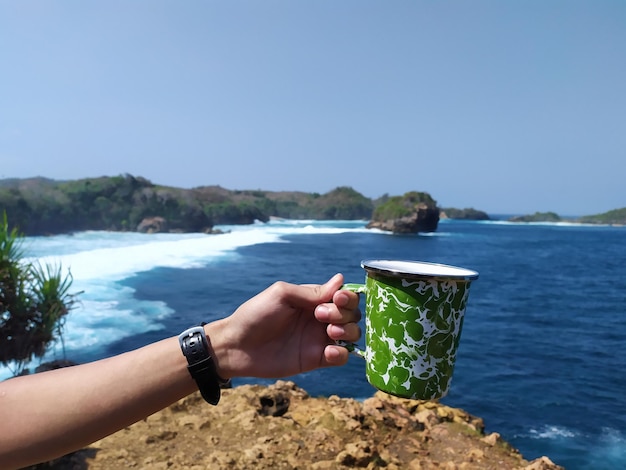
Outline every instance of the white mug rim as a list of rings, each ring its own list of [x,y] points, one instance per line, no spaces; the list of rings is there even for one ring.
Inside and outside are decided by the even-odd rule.
[[[475,271],[470,269],[444,264],[411,260],[366,259],[361,261],[361,267],[367,271],[395,277],[428,278],[435,278],[459,280],[474,280],[478,278],[479,274]]]

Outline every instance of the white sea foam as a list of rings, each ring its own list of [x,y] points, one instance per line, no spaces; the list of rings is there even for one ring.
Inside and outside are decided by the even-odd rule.
[[[473,223],[477,223],[495,225],[520,226],[545,226],[566,227],[570,227],[574,228],[579,227],[609,227],[611,224],[584,223],[572,221],[557,221],[553,222],[545,221],[527,221],[529,222],[522,221],[500,220],[483,220],[479,221],[473,221]]]
[[[530,437],[538,439],[554,439],[571,438],[576,437],[577,433],[567,428],[559,426],[550,425],[546,425],[539,429],[530,429]]]
[[[58,344],[51,348],[43,361],[58,357],[63,345],[67,351],[87,349],[96,353],[111,342],[133,334],[162,328],[159,321],[173,312],[161,301],[139,301],[134,298],[134,290],[119,282],[140,273],[159,267],[186,268],[204,266],[227,256],[234,256],[236,248],[264,243],[284,242],[283,236],[302,234],[330,234],[365,231],[365,223],[352,221],[330,221],[318,222],[310,221],[274,220],[267,224],[259,223],[243,226],[224,226],[216,227],[227,233],[216,235],[194,234],[147,234],[107,232],[83,232],[72,235],[26,238],[24,246],[29,261],[60,266],[65,272],[70,271],[73,277],[72,292],[80,292],[78,305],[67,315],[64,331],[64,345]],[[11,376],[10,370],[0,368],[0,379]],[[37,360],[29,369],[39,364]]]
[[[610,468],[623,468],[624,462],[626,462],[626,435],[618,430],[611,428],[603,428],[599,444],[600,450],[593,454],[603,456],[603,462],[592,462],[595,466],[592,468],[601,468],[601,465],[616,464]]]
[[[539,429],[531,429],[530,434],[530,438],[554,441],[572,441],[572,444],[560,444],[567,448],[571,445],[575,446],[582,441],[587,451],[584,459],[578,462],[580,468],[587,468],[601,470],[605,470],[623,468],[626,461],[626,436],[623,431],[609,427],[604,427],[599,434],[589,433],[578,431],[574,431],[565,427],[546,425]]]

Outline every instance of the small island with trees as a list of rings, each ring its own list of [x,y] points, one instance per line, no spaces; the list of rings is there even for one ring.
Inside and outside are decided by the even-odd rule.
[[[626,208],[622,208],[595,215],[589,215],[576,218],[565,218],[560,216],[554,212],[537,212],[533,214],[513,217],[508,220],[511,222],[525,222],[530,223],[534,222],[539,223],[556,223],[561,222],[585,224],[606,225],[622,226],[626,224]]]

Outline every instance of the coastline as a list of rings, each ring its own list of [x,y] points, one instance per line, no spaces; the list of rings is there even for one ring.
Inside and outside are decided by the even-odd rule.
[[[623,417],[613,411],[615,401],[624,379],[611,373],[624,363],[623,357],[608,358],[602,354],[608,348],[616,348],[623,330],[617,318],[609,312],[619,308],[620,290],[615,288],[614,275],[622,271],[623,228],[500,224],[454,220],[441,226],[439,233],[416,237],[393,237],[364,230],[361,223],[335,223],[287,222],[233,227],[233,233],[217,236],[181,234],[145,234],[89,232],[67,236],[33,238],[27,243],[37,259],[46,255],[72,268],[77,290],[86,290],[88,296],[66,325],[65,345],[69,357],[81,362],[99,357],[85,357],[85,353],[107,355],[140,345],[169,331],[176,332],[201,316],[226,314],[231,308],[229,298],[243,297],[264,286],[268,265],[294,280],[322,279],[330,265],[342,264],[342,270],[350,280],[361,278],[361,269],[355,262],[364,248],[397,256],[405,255],[407,246],[418,259],[455,261],[489,274],[476,283],[468,316],[452,393],[443,402],[484,418],[488,432],[497,431],[530,459],[545,455],[568,468],[621,468],[624,457]],[[333,394],[363,400],[374,392],[366,385],[359,363],[350,363],[342,371],[330,370],[295,378],[312,396],[329,396]],[[542,287],[556,284],[568,289],[568,297],[536,307],[536,300],[546,292]],[[539,274],[541,280],[531,295],[516,296],[518,287]],[[320,249],[328,250],[328,263],[319,265],[308,262]],[[201,282],[202,288],[193,296],[179,296],[179,290]],[[271,233],[287,243],[263,243],[258,231]],[[567,365],[573,361],[594,373],[582,377]],[[225,280],[240,291],[224,297],[220,286]],[[592,295],[583,287],[590,279],[604,287]],[[496,273],[515,273],[517,281],[502,283]],[[196,245],[198,238],[207,244],[208,259]],[[135,256],[139,251],[155,264],[148,266]],[[606,392],[598,394],[594,384],[607,383]],[[581,343],[588,331],[597,341]],[[562,339],[558,343],[549,340],[556,333]],[[587,267],[597,265],[592,278]],[[596,313],[592,316],[583,314],[591,308]],[[521,353],[528,361],[514,360]],[[511,299],[504,310],[502,299]],[[568,393],[571,389],[579,390],[574,397]],[[247,282],[239,284],[243,271]],[[177,319],[175,311],[187,315]],[[146,326],[160,329],[146,332]],[[162,257],[166,245],[168,257]],[[211,306],[205,301],[208,292]]]
[[[293,382],[279,380],[270,386],[244,385],[223,391],[223,399],[217,407],[209,406],[196,393],[137,423],[76,452],[48,464],[47,468],[88,468],[94,470],[127,467],[150,469],[208,468],[217,469],[333,469],[354,468],[418,469],[431,468],[498,470],[516,469],[537,470],[562,470],[546,456],[529,461],[496,433],[485,435],[483,420],[464,411],[434,402],[400,399],[378,392],[362,402],[350,398],[328,397],[312,397]]]

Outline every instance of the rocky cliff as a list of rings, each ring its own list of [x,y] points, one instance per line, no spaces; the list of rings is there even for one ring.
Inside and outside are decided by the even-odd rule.
[[[171,187],[155,184],[144,178],[126,175],[114,177],[88,178],[70,181],[57,181],[41,178],[0,180],[0,216],[6,212],[11,227],[17,227],[25,235],[47,235],[88,230],[134,231],[153,233],[158,232],[199,232],[212,233],[214,225],[251,224],[258,220],[265,222],[272,216],[295,219],[368,220],[372,214],[373,201],[349,187],[339,187],[325,194],[316,193],[227,190],[218,186],[206,186],[189,189]]]
[[[435,200],[427,193],[414,191],[406,193],[402,196],[394,196],[380,202],[375,209],[372,215],[371,221],[367,224],[367,228],[374,228],[400,234],[424,232],[433,232],[437,230],[440,215],[440,211]]]
[[[389,231],[398,234],[408,234],[422,232],[433,232],[437,230],[439,219],[439,209],[426,206],[425,204],[420,204],[414,208],[411,214],[395,218],[382,220],[372,220],[365,227]]]
[[[279,381],[270,387],[247,385],[223,391],[223,399],[217,407],[208,406],[197,393],[154,415],[63,459],[47,464],[45,468],[117,469],[122,468],[163,469],[319,469],[376,468],[417,470],[430,468],[457,469],[509,469],[546,470],[559,468],[546,457],[529,462],[495,433],[484,435],[484,421],[463,411],[433,402],[398,399],[379,392],[362,402],[334,396],[327,398],[314,398],[291,382]]]

